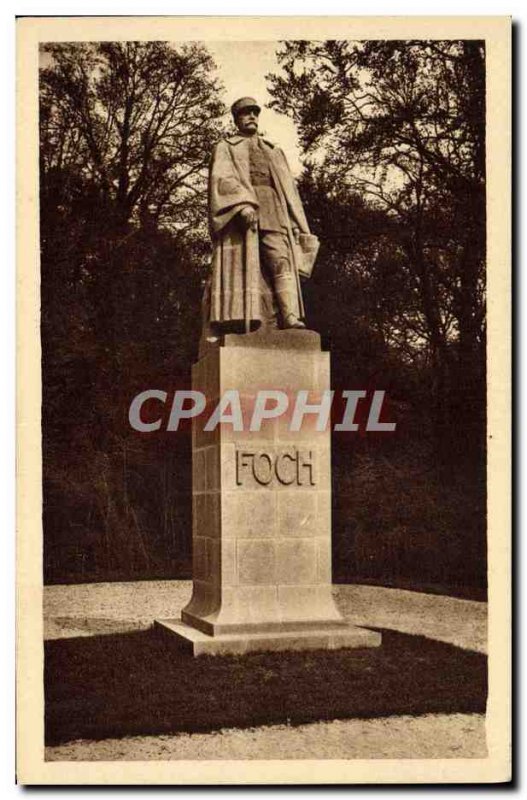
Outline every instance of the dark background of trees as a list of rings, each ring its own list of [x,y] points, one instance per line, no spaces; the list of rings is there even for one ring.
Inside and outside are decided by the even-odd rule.
[[[320,331],[331,350],[333,388],[386,389],[390,418],[398,422],[395,434],[333,434],[333,561],[335,581],[374,581],[397,585],[483,588],[486,584],[485,455],[485,68],[482,42],[301,42],[276,45],[281,71],[268,77],[273,107],[296,120],[305,166],[299,184],[312,230],[320,236],[321,249],[314,275],[304,288],[310,326]],[[190,386],[190,366],[197,356],[201,295],[209,267],[210,247],[206,226],[206,166],[213,143],[224,133],[225,108],[212,61],[204,46],[131,43],[46,45],[41,78],[41,255],[45,581],[62,582],[190,577],[191,532],[190,431],[144,435],[130,430],[127,413],[131,399],[146,387],[173,390]]]

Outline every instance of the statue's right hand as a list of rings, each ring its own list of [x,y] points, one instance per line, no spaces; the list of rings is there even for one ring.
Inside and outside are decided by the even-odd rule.
[[[239,213],[240,217],[245,228],[248,229],[256,230],[257,226],[257,211],[250,205],[243,207]]]

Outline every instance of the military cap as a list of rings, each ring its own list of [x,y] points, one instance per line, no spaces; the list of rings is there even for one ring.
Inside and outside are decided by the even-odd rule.
[[[261,108],[253,97],[242,97],[234,102],[231,108],[231,112],[234,117],[243,110],[251,108],[256,109],[260,114]]]

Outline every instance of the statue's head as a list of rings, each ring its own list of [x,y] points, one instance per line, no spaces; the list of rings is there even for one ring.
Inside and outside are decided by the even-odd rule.
[[[257,132],[258,126],[258,119],[261,109],[254,98],[250,97],[244,97],[237,100],[231,107],[231,111],[236,125],[241,133],[245,135],[251,135]]]

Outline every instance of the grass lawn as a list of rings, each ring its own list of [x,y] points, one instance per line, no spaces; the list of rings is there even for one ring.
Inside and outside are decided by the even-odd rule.
[[[54,745],[79,738],[96,739],[140,735],[206,731],[227,727],[247,727],[273,723],[297,724],[319,720],[380,717],[405,714],[485,712],[487,688],[486,656],[422,637],[384,630],[382,647],[373,649],[276,653],[194,658],[175,647],[167,647],[166,640],[151,630],[132,633],[50,641],[45,646],[46,745]]]

